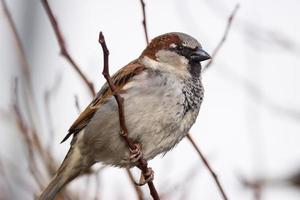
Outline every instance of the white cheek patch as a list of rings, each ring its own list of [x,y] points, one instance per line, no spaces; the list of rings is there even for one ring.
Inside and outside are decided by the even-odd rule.
[[[170,72],[177,75],[182,78],[185,78],[190,77],[190,74],[187,69],[188,62],[185,58],[181,56],[177,56],[176,61],[175,63],[177,62],[181,64],[175,64],[174,63],[174,59],[171,63],[169,62],[162,61],[161,59],[157,58],[157,60],[151,59],[147,57],[145,57],[142,59],[142,63],[147,67],[157,70],[165,71]]]
[[[181,67],[186,68],[188,64],[188,60],[183,56],[180,55],[175,52],[167,50],[161,50],[157,52],[156,55],[157,60],[164,63],[175,66],[176,67]]]

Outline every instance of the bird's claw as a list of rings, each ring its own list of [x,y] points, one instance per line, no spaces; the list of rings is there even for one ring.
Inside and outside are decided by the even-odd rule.
[[[150,168],[148,168],[146,173],[141,173],[141,177],[140,178],[139,183],[134,183],[138,186],[142,186],[148,183],[149,182],[154,180],[154,171]]]
[[[141,146],[141,145],[137,143],[133,145],[135,145],[135,148],[134,149],[130,149],[130,154],[129,159],[131,163],[135,163],[136,162],[142,157]]]

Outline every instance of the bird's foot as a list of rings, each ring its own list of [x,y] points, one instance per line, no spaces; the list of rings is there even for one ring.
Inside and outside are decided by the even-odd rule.
[[[142,156],[141,145],[138,143],[133,144],[135,145],[135,148],[134,149],[130,149],[130,153],[129,160],[131,163],[136,163]]]
[[[135,185],[142,186],[148,183],[149,182],[154,180],[154,172],[151,168],[147,168],[147,172],[145,173],[141,172],[141,174],[140,178],[139,183],[134,183],[137,184]]]

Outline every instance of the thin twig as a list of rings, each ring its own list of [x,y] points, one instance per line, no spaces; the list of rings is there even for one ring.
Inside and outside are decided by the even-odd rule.
[[[144,2],[144,0],[140,0],[140,1],[142,8],[143,18],[142,22],[144,30],[145,37],[147,45],[149,43],[149,39],[148,35],[147,24],[146,13],[145,6],[146,6]]]
[[[121,134],[124,138],[125,140],[128,144],[131,150],[137,149],[134,143],[128,136],[128,130],[125,121],[124,109],[123,104],[124,100],[119,94],[116,90],[116,88],[111,77],[110,78],[109,69],[109,59],[108,61],[109,55],[109,51],[106,45],[106,43],[103,35],[101,31],[99,37],[99,42],[101,45],[103,51],[104,57],[104,65],[102,74],[105,78],[112,92],[113,93],[118,105],[119,115],[119,120],[122,134],[121,132]]]
[[[205,71],[209,68],[215,59],[216,56],[219,51],[223,45],[226,40],[230,29],[234,18],[240,6],[237,4],[231,13],[228,19],[226,27],[222,37],[218,44],[211,55],[211,58],[208,63],[204,66],[202,71],[204,72]]]
[[[224,189],[222,188],[224,187],[222,187],[217,175],[213,170],[205,157],[202,153],[199,148],[196,144],[192,138],[190,134],[188,134],[187,137],[191,143],[198,153],[201,159],[211,174],[221,194],[224,200],[228,200],[227,194],[226,196]]]
[[[48,16],[55,33],[56,38],[60,47],[60,52],[62,56],[64,56],[78,74],[85,83],[89,90],[93,97],[94,95],[95,97],[95,92],[93,83],[89,80],[88,79],[86,75],[82,72],[79,66],[74,60],[69,53],[66,47],[66,45],[63,37],[56,19],[54,16],[52,11],[49,5],[47,0],[41,0],[41,1]]]
[[[102,33],[103,32],[100,32],[99,37],[99,42],[101,46],[103,51],[104,63],[103,71],[102,73],[106,80],[112,92],[113,93],[118,105],[119,117],[120,126],[121,130],[120,129],[120,134],[126,142],[129,147],[131,151],[136,149],[137,148],[135,143],[132,139],[128,137],[128,130],[125,122],[124,107],[124,100],[119,94],[116,90],[116,88],[111,77],[110,78],[109,69],[109,51],[106,45],[105,39]],[[149,170],[147,161],[142,157],[138,160],[138,167],[141,169],[145,179],[149,178]],[[159,200],[159,197],[155,187],[152,180],[148,181],[148,186],[150,190],[150,192],[154,200]]]

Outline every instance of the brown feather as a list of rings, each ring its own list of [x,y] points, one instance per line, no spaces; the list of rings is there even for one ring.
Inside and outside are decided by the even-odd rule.
[[[105,83],[94,99],[87,107],[79,116],[72,125],[69,130],[68,133],[62,141],[61,143],[67,140],[72,134],[76,134],[82,130],[89,122],[99,108],[105,103],[107,99],[111,97],[113,94],[109,87],[107,83]],[[138,61],[140,60],[135,60],[130,63],[115,73],[112,77],[117,92],[122,93],[122,88],[135,76],[139,74],[143,71],[145,70],[145,66]]]

